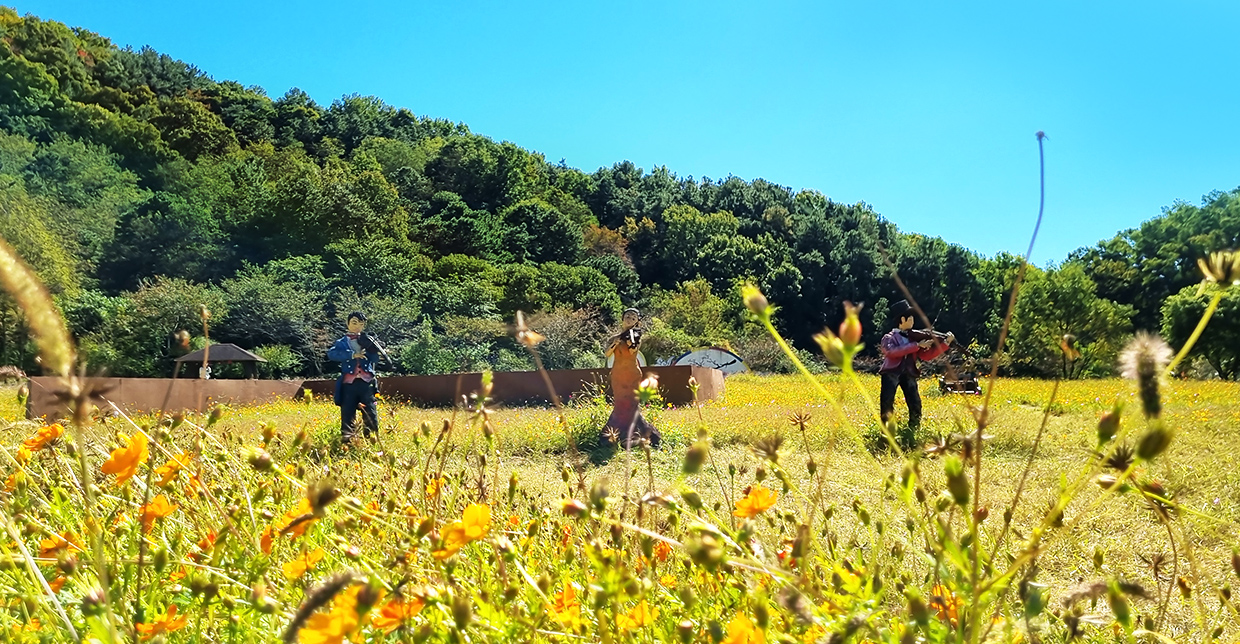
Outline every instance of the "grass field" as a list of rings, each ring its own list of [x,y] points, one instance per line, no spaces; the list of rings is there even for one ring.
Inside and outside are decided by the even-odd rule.
[[[572,533],[572,520],[561,522],[561,500],[587,500],[605,480],[612,499],[606,508],[621,518],[685,543],[694,554],[683,524],[634,502],[647,493],[682,499],[686,485],[704,500],[702,516],[714,518],[727,532],[743,522],[731,515],[762,469],[772,475],[763,484],[780,491],[780,500],[756,521],[750,558],[777,568],[805,513],[830,513],[814,525],[832,552],[854,553],[831,560],[899,572],[887,580],[900,586],[928,585],[938,580],[922,545],[903,527],[908,510],[884,479],[900,472],[901,461],[886,452],[875,459],[857,445],[857,436],[877,433],[875,412],[860,393],[837,376],[821,376],[846,418],[797,376],[732,376],[724,397],[697,407],[655,408],[646,413],[661,428],[666,444],[648,454],[593,450],[608,407],[599,399],[583,400],[567,408],[565,423],[583,450],[580,472],[566,473],[575,464],[562,423],[552,408],[495,408],[490,414],[493,447],[480,421],[466,411],[381,404],[381,442],[342,449],[337,440],[339,410],[328,401],[232,409],[204,434],[193,427],[207,425],[204,418],[191,418],[165,441],[188,451],[196,443],[218,504],[196,505],[191,494],[179,500],[186,511],[160,520],[163,537],[149,547],[192,565],[187,545],[205,533],[224,530],[219,513],[227,512],[253,541],[264,523],[284,511],[300,482],[331,479],[344,497],[357,497],[370,511],[351,525],[339,503],[298,542],[256,559],[237,553],[213,560],[232,608],[195,608],[195,595],[186,580],[152,579],[140,602],[149,612],[180,603],[183,615],[198,615],[205,639],[274,640],[294,611],[309,583],[279,574],[280,564],[303,555],[316,543],[327,553],[320,572],[345,566],[392,571],[399,551],[417,549],[412,517],[436,517],[437,528],[472,501],[486,504],[514,541],[536,523],[539,537],[554,540]],[[1161,631],[1171,637],[1203,641],[1200,624],[1224,624],[1224,639],[1240,636],[1214,590],[1230,581],[1232,548],[1240,544],[1240,382],[1171,382],[1164,391],[1164,421],[1177,432],[1169,449],[1140,472],[1161,483],[1180,508],[1171,530],[1180,540],[1173,554],[1168,529],[1136,494],[1105,495],[1100,486],[1086,485],[1064,512],[1065,528],[1048,536],[1038,556],[1036,582],[1046,586],[1047,605],[1053,607],[1072,588],[1099,579],[1124,579],[1149,589],[1150,599],[1132,599],[1132,610],[1139,618],[1156,614],[1164,596],[1169,603]],[[572,639],[574,632],[591,640],[676,641],[689,621],[695,638],[710,642],[710,627],[733,625],[755,586],[767,583],[750,577],[748,591],[697,579],[687,557],[684,567],[665,565],[658,576],[643,539],[607,538],[606,522],[582,527],[576,562],[566,549],[528,545],[532,578],[547,575],[552,585],[538,593],[545,601],[564,601],[563,581],[579,584],[584,594],[610,592],[591,544],[611,543],[632,573],[645,580],[637,592],[627,587],[611,609],[582,607],[583,626],[550,609],[550,623],[523,629],[546,611],[529,607],[521,618],[497,605],[494,589],[486,581],[461,581],[466,564],[437,568],[430,558],[406,575],[452,595],[467,587],[475,595],[473,638],[519,641],[514,632],[548,639]],[[991,511],[979,538],[984,545],[996,539],[1049,404],[1046,427],[1012,523],[1010,543],[1020,543],[1039,525],[1061,487],[1089,473],[1099,418],[1119,402],[1135,435],[1142,424],[1132,383],[1113,379],[1062,383],[1054,401],[1048,401],[1054,382],[999,380],[992,397],[980,505]],[[980,403],[980,396],[941,395],[930,379],[923,380],[924,440],[963,432],[974,426],[970,407]],[[70,502],[72,491],[54,492],[57,483],[30,484],[45,500],[25,507],[43,508],[44,523],[32,529],[28,546],[37,550],[39,538],[60,531],[51,521],[83,521]],[[90,428],[95,467],[136,428],[126,418],[108,418]],[[0,414],[10,423],[2,441],[10,454],[40,426],[21,419],[14,389],[0,390]],[[121,527],[140,505],[141,473],[120,493],[102,483],[102,501]],[[1120,630],[1105,597],[1086,606],[1082,627],[1089,638],[1110,641]],[[714,439],[710,467],[683,476],[682,464],[701,427]],[[826,621],[797,626],[785,616],[767,628],[773,642],[777,633],[805,642],[831,632]],[[414,627],[452,622],[454,605],[443,600],[443,614],[411,617],[389,637],[402,642],[423,632]],[[1062,630],[1062,620],[1047,615],[1026,623],[1032,632],[998,629],[1008,642]],[[245,464],[263,444],[263,424],[276,428],[266,447],[277,476],[256,472]],[[281,605],[273,616],[238,606],[256,607],[252,589],[262,582]],[[944,487],[943,467],[937,461],[920,465],[924,485],[932,497]],[[129,564],[115,571],[118,577],[135,584],[132,560],[139,547],[116,543],[110,553]],[[777,433],[784,437],[776,465],[751,449],[754,442]],[[640,606],[660,606],[647,630],[606,627],[607,619],[643,626]],[[89,589],[80,574],[59,592],[76,602]],[[404,532],[364,516],[409,519]],[[695,602],[686,601],[683,585],[717,596]],[[48,473],[69,471],[48,456],[36,457]],[[1163,576],[1157,582],[1147,561],[1164,554]],[[164,634],[177,641],[194,641],[190,626]],[[909,553],[899,566],[885,565],[886,550]],[[794,414],[810,414],[808,429],[803,435],[790,420]],[[870,599],[886,608],[903,601],[891,593]],[[878,379],[861,376],[872,400],[877,398]],[[1183,576],[1190,588],[1169,592],[1175,576]],[[792,484],[782,490],[775,474],[782,467]],[[454,428],[433,450],[446,418]],[[526,590],[510,592],[517,604],[530,601]],[[438,479],[439,496],[428,494],[426,480]],[[483,560],[468,574],[496,570]],[[150,468],[168,459],[152,449]],[[19,581],[9,580],[10,597],[21,594]],[[504,500],[514,474],[517,492]],[[821,483],[806,468],[811,456]],[[1178,574],[1167,577],[1174,554]]]

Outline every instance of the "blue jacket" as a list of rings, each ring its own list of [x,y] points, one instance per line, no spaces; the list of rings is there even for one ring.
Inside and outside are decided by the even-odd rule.
[[[366,358],[353,358],[353,350],[346,334],[336,341],[327,353],[328,359],[341,363],[341,373],[336,382],[334,396],[335,404],[341,405],[341,393],[345,375],[349,374],[354,372],[355,366],[360,365],[362,370],[369,373],[373,376],[376,372],[376,366],[379,356],[377,351],[365,350]]]

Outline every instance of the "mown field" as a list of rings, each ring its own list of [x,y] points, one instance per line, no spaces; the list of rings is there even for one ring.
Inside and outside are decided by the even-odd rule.
[[[900,473],[902,462],[887,452],[872,458],[856,439],[877,433],[876,413],[858,391],[838,376],[820,376],[845,411],[845,419],[798,376],[730,377],[724,399],[692,407],[647,409],[666,440],[661,449],[630,454],[595,448],[608,408],[600,398],[571,401],[562,424],[554,408],[494,408],[486,413],[381,403],[381,440],[342,448],[338,443],[338,409],[325,400],[230,409],[213,425],[196,416],[162,434],[151,418],[104,417],[89,429],[87,456],[95,470],[143,426],[152,439],[150,462],[122,486],[103,475],[94,512],[114,530],[106,547],[114,584],[123,583],[116,632],[142,635],[132,608],[141,605],[146,627],[157,614],[169,641],[275,641],[326,572],[349,568],[372,580],[344,591],[314,615],[331,615],[350,600],[359,616],[338,634],[378,641],[572,640],[607,641],[817,641],[858,619],[857,638],[896,641],[917,623],[898,624],[903,604],[922,587],[941,631],[950,634],[957,623],[948,590],[953,586],[906,524],[909,510],[883,478]],[[1166,636],[1204,641],[1201,625],[1221,626],[1223,639],[1240,637],[1235,613],[1216,597],[1230,577],[1240,518],[1240,383],[1182,381],[1164,387],[1164,422],[1176,431],[1170,449],[1138,471],[1142,481],[1157,481],[1177,507],[1166,525],[1137,494],[1105,494],[1099,485],[1086,485],[1063,512],[1063,527],[1046,537],[1027,581],[1044,586],[1046,610],[1026,621],[1019,613],[995,615],[994,641],[1018,641],[1065,632],[1063,597],[1082,584],[1110,578],[1141,585],[1149,598],[1130,597],[1134,627],[1116,619],[1117,608],[1095,594],[1076,609],[1084,636],[1108,642],[1150,619]],[[1119,403],[1134,436],[1142,427],[1135,387],[1122,379],[1064,382],[1051,402],[1052,381],[1001,379],[993,393],[979,504],[989,512],[978,538],[988,547],[996,539],[1045,415],[1047,424],[996,566],[1039,526],[1062,486],[1092,476],[1099,418]],[[89,532],[64,441],[37,452],[15,481],[16,461],[6,458],[6,504],[49,580],[64,579],[58,593],[79,627],[104,632],[103,621],[77,606],[97,581],[92,575],[63,573],[66,552],[51,535]],[[969,431],[980,396],[940,395],[932,380],[923,378],[924,440]],[[30,601],[32,578],[15,563],[4,581],[12,633],[32,619],[52,630],[57,619]],[[11,455],[42,426],[22,419],[14,387],[0,391],[4,449]],[[739,541],[735,566],[713,564],[690,524],[693,515]],[[805,608],[785,601],[777,574],[762,574],[760,567],[830,580]],[[799,524],[812,523],[817,545],[814,575],[790,556]],[[324,508],[294,506],[306,486],[329,480],[343,500]],[[738,503],[755,484],[774,490],[779,499],[745,523]],[[714,443],[704,470],[685,475],[681,465],[703,426]],[[933,501],[945,485],[939,460],[922,460],[919,479]],[[159,487],[160,466],[179,453],[187,454],[180,482]],[[442,558],[456,527],[484,530]],[[775,434],[784,438],[775,461],[752,446]],[[159,493],[178,506],[165,517],[147,509]],[[338,641],[325,625],[323,634],[304,627],[301,641]],[[368,618],[357,590],[381,589]],[[310,527],[300,536],[286,524],[304,514]],[[877,399],[878,379],[861,376],[871,400]],[[693,512],[687,489],[702,497],[702,510]],[[959,525],[959,512],[948,510],[941,525]],[[229,546],[201,540],[230,532]],[[790,418],[810,416],[804,433]],[[143,516],[146,548],[136,539]],[[566,425],[581,452],[568,447]],[[182,490],[189,471],[200,477]]]

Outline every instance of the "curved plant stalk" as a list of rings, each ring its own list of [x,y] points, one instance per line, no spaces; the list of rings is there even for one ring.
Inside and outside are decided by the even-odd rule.
[[[90,388],[84,385],[83,379],[73,374],[76,352],[62,316],[41,280],[6,241],[0,238],[0,286],[14,298],[25,314],[31,334],[38,348],[43,370],[61,379],[66,397],[72,403],[74,438],[77,448],[81,488],[85,501],[83,509],[91,536],[94,566],[104,593],[103,616],[111,641],[120,641],[108,591],[109,581],[107,571],[102,530],[93,513],[95,502],[91,472],[87,459],[84,427],[89,424]]]
[[[1224,292],[1222,288],[1217,289],[1201,319],[1188,339],[1174,358],[1168,365],[1165,371],[1165,375],[1170,376],[1191,350],[1202,334],[1212,316],[1219,305]]]

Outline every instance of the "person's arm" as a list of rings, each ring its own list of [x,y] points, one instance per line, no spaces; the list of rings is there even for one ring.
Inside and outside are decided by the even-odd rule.
[[[333,346],[328,350],[327,355],[329,360],[342,363],[347,362],[353,358],[353,354],[346,338],[342,338],[335,342]]]
[[[918,344],[911,342],[907,342],[901,343],[889,334],[882,339],[880,346],[884,355],[890,358],[901,358],[907,355],[915,353],[922,349]]]
[[[924,361],[931,360],[941,355],[948,350],[951,342],[954,341],[954,335],[949,334],[949,339],[946,341],[933,341],[930,346],[925,348],[919,348],[918,354],[918,358]]]

